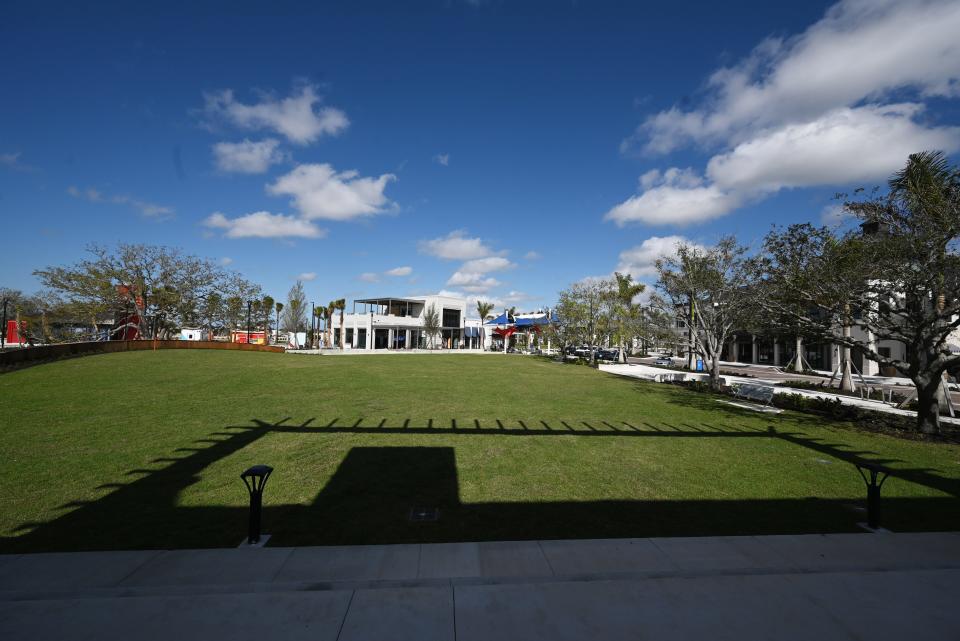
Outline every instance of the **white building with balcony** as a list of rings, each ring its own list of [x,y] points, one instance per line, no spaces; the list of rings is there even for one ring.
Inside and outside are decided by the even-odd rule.
[[[339,346],[343,335],[345,349],[390,350],[401,350],[434,348],[451,349],[482,349],[484,345],[484,334],[480,320],[466,318],[470,303],[466,299],[442,296],[370,298],[354,300],[351,313],[344,313],[342,332],[340,314],[334,314],[330,322],[333,333],[334,346]],[[440,331],[431,344],[424,330],[424,315],[431,306],[436,310],[440,323]]]

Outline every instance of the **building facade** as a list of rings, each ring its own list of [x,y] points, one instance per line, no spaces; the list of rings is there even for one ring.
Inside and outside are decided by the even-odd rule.
[[[353,301],[352,312],[343,314],[342,325],[340,315],[335,313],[330,321],[332,347],[339,347],[342,339],[344,349],[395,350],[426,349],[432,348],[449,349],[482,349],[484,345],[484,333],[479,319],[467,319],[469,303],[466,299],[442,296],[425,296],[421,297],[391,297],[358,299]],[[441,330],[435,337],[430,338],[424,328],[425,314],[432,308],[436,310]]]

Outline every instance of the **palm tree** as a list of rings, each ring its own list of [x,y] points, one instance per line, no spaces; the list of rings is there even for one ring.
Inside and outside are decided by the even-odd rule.
[[[331,325],[331,321],[333,317],[333,314],[336,309],[336,301],[329,301],[325,309],[325,335],[329,335],[329,345],[332,345],[333,341],[333,331]]]
[[[313,343],[317,343],[318,333],[320,325],[324,312],[324,308],[320,307],[314,307],[313,312],[312,311],[313,317],[311,321],[311,338]]]
[[[275,304],[276,316],[276,320],[277,334],[279,339],[280,319],[280,315],[284,308],[284,303],[277,301]]]
[[[432,303],[425,309],[423,317],[423,330],[427,337],[430,349],[434,349],[436,335],[441,332],[441,323],[440,314]]]
[[[642,283],[634,283],[630,274],[622,274],[616,271],[615,276],[617,289],[614,293],[619,325],[618,331],[619,337],[619,348],[618,361],[622,363],[626,362],[624,349],[625,327],[625,318],[633,317],[636,307],[632,301],[646,289]]]
[[[344,312],[346,304],[346,300],[343,298],[334,301],[335,307],[340,313],[340,349],[344,350],[345,335],[344,316]]]
[[[264,321],[265,343],[269,345],[270,343],[270,317],[271,313],[274,309],[275,301],[271,296],[267,295],[263,297],[261,304],[261,309],[264,314],[263,323]]]
[[[487,316],[491,313],[494,308],[494,304],[492,302],[476,300],[477,309],[481,322],[481,327]]]

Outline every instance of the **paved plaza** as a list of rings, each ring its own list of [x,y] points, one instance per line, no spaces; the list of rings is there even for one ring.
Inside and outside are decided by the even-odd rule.
[[[427,544],[413,545],[62,553],[0,556],[0,637],[14,639],[205,639],[417,640],[712,639],[960,639],[960,611],[954,601],[960,576],[960,533],[891,533]]]

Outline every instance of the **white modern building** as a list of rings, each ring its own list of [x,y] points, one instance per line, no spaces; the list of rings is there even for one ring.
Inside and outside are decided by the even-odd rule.
[[[345,349],[396,350],[438,348],[447,349],[483,349],[486,336],[480,319],[467,319],[472,302],[465,299],[442,296],[425,296],[421,297],[390,297],[353,300],[352,311],[344,314],[341,328],[341,316],[336,312],[329,323],[333,334],[333,346],[339,347],[342,336]],[[440,323],[440,331],[431,344],[424,330],[424,315],[431,307],[435,309]]]

